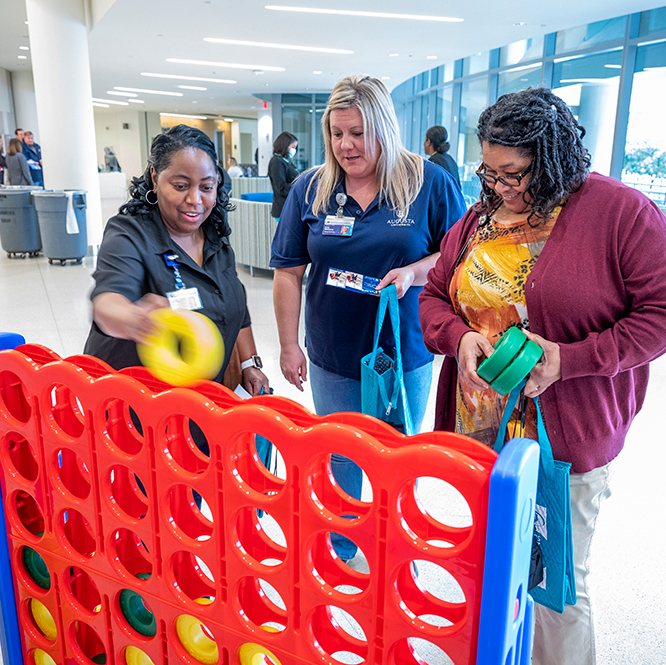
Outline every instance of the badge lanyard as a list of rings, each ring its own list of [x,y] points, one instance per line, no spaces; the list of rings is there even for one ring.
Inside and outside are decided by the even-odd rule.
[[[182,278],[179,268],[178,255],[165,252],[163,255],[166,265],[173,269],[176,290],[167,292],[166,295],[172,310],[178,309],[197,310],[203,308],[197,287],[187,288]]]
[[[347,195],[341,192],[336,195],[336,202],[338,205],[336,215],[326,215],[322,235],[330,235],[335,236],[350,237],[353,233],[355,218],[344,215],[344,206],[347,201]]]

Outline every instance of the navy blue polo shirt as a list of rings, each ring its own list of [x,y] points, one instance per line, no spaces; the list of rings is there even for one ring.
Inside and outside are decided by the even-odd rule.
[[[406,218],[399,218],[396,213],[377,197],[365,211],[349,196],[343,214],[356,218],[352,233],[349,237],[322,235],[326,214],[336,214],[335,195],[340,192],[346,193],[343,178],[337,185],[326,212],[315,216],[312,211],[317,182],[312,185],[306,204],[305,192],[313,175],[306,173],[294,183],[282,211],[272,247],[271,267],[285,268],[311,264],[307,283],[305,310],[306,344],[310,361],[321,368],[349,378],[360,379],[360,359],[372,350],[374,328],[379,297],[325,285],[329,268],[353,271],[368,276],[382,278],[392,269],[412,264],[438,251],[441,240],[446,232],[466,211],[461,189],[447,171],[433,164],[424,162],[424,183]],[[425,348],[418,313],[418,297],[423,287],[412,286],[400,301],[402,356],[405,371],[411,371],[432,361],[433,356]],[[394,347],[391,326],[385,322],[379,344],[386,350]]]

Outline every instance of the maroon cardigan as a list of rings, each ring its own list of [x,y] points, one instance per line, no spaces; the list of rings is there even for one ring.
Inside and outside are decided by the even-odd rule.
[[[616,457],[622,448],[631,422],[642,406],[648,382],[648,363],[666,351],[666,218],[649,198],[611,178],[592,172],[580,190],[570,196],[524,286],[530,330],[560,345],[562,378],[545,390],[540,399],[555,458],[572,463],[572,472],[581,473],[602,466]],[[471,328],[453,311],[448,291],[456,258],[477,225],[479,214],[472,209],[443,237],[440,256],[420,297],[420,317],[426,345],[431,352],[446,355],[438,385],[435,429],[455,430],[456,357],[461,336]]]

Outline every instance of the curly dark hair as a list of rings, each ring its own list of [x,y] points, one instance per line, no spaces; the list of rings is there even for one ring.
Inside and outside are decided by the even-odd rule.
[[[147,168],[142,176],[133,178],[129,187],[130,200],[120,207],[119,213],[132,215],[149,213],[154,209],[154,205],[149,204],[146,199],[147,193],[153,189],[151,174],[151,166],[158,176],[162,171],[168,167],[175,153],[188,148],[200,149],[209,156],[214,166],[218,177],[217,194],[216,204],[204,224],[211,223],[219,237],[228,237],[231,231],[227,219],[227,212],[235,208],[230,204],[228,192],[223,188],[224,180],[223,175],[219,166],[214,144],[206,134],[200,130],[181,124],[171,128],[166,132],[155,137],[152,143]]]
[[[562,202],[566,202],[570,193],[580,188],[585,181],[591,162],[589,153],[581,141],[586,131],[577,121],[564,101],[546,88],[528,88],[522,91],[503,95],[478,118],[478,137],[481,144],[500,145],[518,149],[524,155],[532,158],[532,166],[528,185],[523,194],[524,201],[531,206],[530,218],[535,217],[540,220],[546,217]],[[498,200],[498,195],[483,181],[480,202],[482,210],[492,209]]]

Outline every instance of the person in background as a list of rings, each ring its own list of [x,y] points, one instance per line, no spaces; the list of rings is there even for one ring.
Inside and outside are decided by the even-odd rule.
[[[406,390],[415,430],[419,431],[424,418],[431,381],[433,357],[425,347],[418,319],[418,297],[428,272],[437,259],[439,243],[446,232],[464,213],[465,207],[460,188],[446,171],[407,151],[402,144],[392,99],[384,84],[376,78],[361,75],[348,77],[335,84],[322,119],[326,163],[309,171],[296,180],[285,203],[274,239],[270,265],[275,268],[274,301],[281,350],[280,363],[284,377],[301,391],[309,375],[316,412],[321,416],[340,411],[361,411],[360,358],[372,351],[379,290],[394,283],[399,297],[401,341]],[[336,480],[350,496],[361,498],[362,473],[359,467],[345,456],[333,455],[331,465]],[[376,294],[356,292],[326,284],[330,268],[349,271],[379,279]],[[305,302],[305,328],[309,367],[298,338],[303,276],[310,263]],[[356,554],[356,545],[337,534],[331,539],[339,557],[348,560]],[[384,326],[379,342],[383,349],[394,348],[391,326]],[[334,226],[331,221],[340,208],[344,220]]]
[[[227,161],[228,165],[228,173],[231,178],[243,177],[244,175],[242,168],[237,164],[237,160],[233,157],[230,156]]]
[[[291,188],[292,184],[299,174],[292,162],[298,147],[298,140],[294,135],[288,132],[282,132],[275,140],[273,144],[273,154],[268,166],[268,173],[273,191],[273,200],[271,213],[274,218],[279,220],[283,206]]]
[[[155,326],[149,312],[160,307],[191,307],[191,303],[180,300],[179,292],[185,289],[201,304],[195,309],[212,320],[221,333],[225,347],[224,363],[215,381],[221,381],[235,347],[240,355],[243,387],[253,396],[269,389],[254,342],[244,288],[236,273],[234,253],[229,242],[230,229],[227,220],[228,196],[224,188],[213,143],[202,131],[179,124],[153,139],[148,166],[142,176],[133,179],[129,189],[130,199],[106,225],[93,277],[96,283],[91,295],[93,321],[85,347],[85,353],[99,357],[116,369],[140,364],[135,343],[144,342]]]
[[[571,463],[570,488],[577,603],[560,615],[537,604],[533,665],[595,665],[597,661],[589,574],[591,544],[601,503],[610,495],[609,476],[611,463],[623,447],[629,427],[644,402],[649,374],[648,364],[666,351],[666,220],[655,204],[641,193],[599,173],[589,173],[590,156],[582,141],[585,132],[563,100],[544,87],[504,95],[481,114],[477,127],[483,160],[477,172],[482,186],[480,200],[444,238],[438,260],[421,295],[420,315],[426,347],[445,356],[440,377],[436,413],[436,429],[465,433],[491,446],[495,441],[507,397],[498,395],[476,373],[478,362],[494,353],[492,346],[509,327],[516,326],[543,349],[543,357],[529,375],[524,395],[539,398],[554,458]],[[530,399],[524,436],[537,440],[536,407]]]
[[[120,172],[121,168],[117,158],[113,151],[108,147],[104,147],[104,168],[105,172]]]
[[[445,127],[441,126],[433,126],[427,130],[424,142],[424,152],[430,157],[430,161],[440,166],[448,171],[460,186],[460,181],[458,169],[456,162],[448,153],[450,146],[448,139],[448,133]]]
[[[0,134],[0,185],[4,184],[4,174],[6,170],[6,162],[4,152],[3,139]]]
[[[42,167],[42,160],[41,147],[35,143],[32,131],[24,131],[24,140],[22,146],[23,153],[28,163],[34,184],[39,186],[44,187],[44,181]]]
[[[24,139],[24,130],[20,128],[16,128],[15,131],[15,137],[19,142],[23,143]]]
[[[26,158],[22,153],[22,149],[21,142],[15,138],[10,140],[8,148],[6,160],[7,168],[7,184],[13,186],[29,186],[34,185]]]

